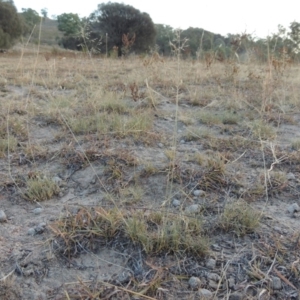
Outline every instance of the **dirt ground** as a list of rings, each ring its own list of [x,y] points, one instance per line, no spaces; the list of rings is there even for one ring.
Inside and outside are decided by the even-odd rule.
[[[1,142],[0,146],[1,194],[0,210],[5,214],[0,224],[0,299],[283,299],[299,299],[300,249],[300,212],[299,203],[300,181],[300,67],[296,64],[275,70],[271,66],[250,61],[241,65],[233,61],[221,63],[216,62],[209,66],[193,60],[166,59],[131,57],[123,60],[80,56],[74,57],[37,54],[33,52],[23,54],[18,51],[0,55]],[[173,237],[168,239],[165,246],[157,249],[150,239],[160,223],[148,217],[154,212],[176,219],[201,221],[201,229],[197,235],[188,225],[185,231],[193,231],[192,244],[184,243],[175,248]],[[107,237],[100,236],[92,215],[109,215],[112,210],[117,210],[123,223]],[[129,221],[135,217],[139,220],[135,235],[129,233]],[[150,236],[141,237],[145,219]],[[197,244],[205,240],[207,244],[203,249]],[[178,229],[178,236],[187,234]],[[115,228],[111,223],[107,232]]]

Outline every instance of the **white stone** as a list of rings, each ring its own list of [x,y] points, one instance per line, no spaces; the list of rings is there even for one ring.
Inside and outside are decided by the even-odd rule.
[[[33,236],[37,233],[36,232],[34,228],[29,228],[28,232],[26,233],[29,235]]]
[[[294,204],[289,205],[287,209],[289,213],[291,213],[298,212],[300,209],[299,205],[296,203],[292,203]]]
[[[200,278],[196,277],[191,277],[188,282],[189,286],[194,290],[199,288],[201,286],[201,282]]]
[[[7,218],[5,212],[2,210],[0,210],[0,222],[6,222],[7,220]]]
[[[198,292],[198,296],[200,296],[200,299],[212,299],[213,297],[213,293],[210,291],[206,289],[200,289]]]
[[[172,201],[172,205],[175,207],[181,206],[179,205],[181,204],[179,200],[175,199]]]
[[[42,208],[35,208],[33,211],[34,214],[36,215],[40,214],[43,210]]]
[[[208,273],[207,276],[207,278],[216,282],[219,282],[221,278],[218,274],[214,273]]]
[[[199,212],[200,208],[201,207],[197,204],[192,204],[194,205],[191,205],[185,208],[185,212],[189,214],[191,214]]]
[[[288,180],[295,180],[296,178],[296,176],[292,173],[291,172],[286,175],[286,176]]]
[[[216,260],[211,258],[207,260],[206,263],[206,267],[212,270],[213,269],[216,267]]]
[[[271,283],[272,281],[272,288],[275,290],[280,290],[282,288],[282,284],[280,278],[273,276],[275,277],[270,278],[272,279]]]
[[[205,192],[202,190],[194,190],[193,193],[193,195],[197,197],[198,196],[203,197],[201,196],[205,196]]]

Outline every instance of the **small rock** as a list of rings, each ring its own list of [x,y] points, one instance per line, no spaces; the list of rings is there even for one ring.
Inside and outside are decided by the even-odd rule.
[[[290,172],[290,173],[287,174],[286,177],[288,180],[296,180],[296,176],[294,174]]]
[[[287,209],[289,213],[294,214],[292,213],[296,212],[300,211],[300,208],[298,204],[296,203],[292,203],[294,204],[289,205]]]
[[[36,215],[40,214],[43,210],[42,208],[35,208],[33,211],[34,214]]]
[[[36,232],[34,228],[29,228],[27,234],[33,236],[37,233]]]
[[[60,177],[56,176],[52,178],[52,181],[59,186],[61,184],[62,180]]]
[[[244,290],[244,292],[246,295],[251,297],[251,299],[257,295],[257,287],[253,285],[248,285]]]
[[[198,196],[203,197],[201,196],[205,196],[205,192],[202,190],[194,190],[193,193],[193,195],[197,197]]]
[[[244,299],[244,295],[242,293],[236,292],[234,293],[229,296],[229,300],[240,300]]]
[[[278,277],[273,276],[271,279],[272,279],[271,284],[271,285],[274,291],[275,290],[280,290],[282,288],[282,284],[280,278]]]
[[[180,144],[184,144],[185,142],[185,140],[180,140]]]
[[[293,216],[295,218],[300,218],[300,213],[298,212],[296,213],[294,213]],[[286,234],[287,231],[285,230],[282,232]]]
[[[217,289],[218,287],[218,283],[217,283],[213,280],[209,280],[208,282],[208,286],[214,289]]]
[[[213,293],[210,291],[206,289],[200,289],[197,294],[198,294],[199,297],[200,295],[200,299],[209,299],[213,298]]]
[[[35,233],[38,234],[40,234],[44,232],[46,225],[46,224],[47,223],[43,222],[39,224],[33,229],[35,229]]]
[[[179,200],[175,199],[172,201],[172,205],[175,207],[181,206],[179,205],[181,204]]]
[[[221,251],[222,250],[221,246],[217,245],[218,244],[214,244],[211,246],[212,250],[217,251]]]
[[[131,272],[127,271],[123,271],[125,272],[122,272],[118,275],[117,280],[118,283],[121,284],[125,284],[129,282],[132,276]]]
[[[163,144],[162,143],[158,143],[158,147],[161,148],[163,148]]]
[[[185,212],[189,214],[193,214],[199,212],[200,208],[201,207],[197,204],[192,204],[194,205],[191,205],[185,208]]]
[[[206,267],[212,270],[213,269],[216,267],[216,260],[211,258],[207,260],[205,266],[206,264]]]
[[[25,276],[29,276],[34,275],[34,271],[31,267],[30,269],[26,270],[23,271],[23,275]]]
[[[201,282],[200,278],[196,277],[191,277],[188,282],[188,283],[191,288],[191,289],[195,290],[199,288],[201,286]]]
[[[93,184],[95,184],[97,181],[97,177],[98,176],[94,175],[90,183]]]
[[[274,226],[274,230],[278,232],[278,233],[282,233],[282,229],[280,227],[276,226]]]
[[[221,278],[218,274],[214,273],[208,273],[207,276],[207,278],[216,282],[220,282],[219,281]]]
[[[2,210],[0,210],[0,222],[6,222],[7,220],[7,218],[5,212]]]
[[[228,288],[233,289],[235,285],[235,279],[231,277],[230,278],[229,277],[227,281],[228,287]]]

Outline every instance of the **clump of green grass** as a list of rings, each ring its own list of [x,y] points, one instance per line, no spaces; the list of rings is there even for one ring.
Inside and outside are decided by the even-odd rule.
[[[251,141],[241,136],[235,136],[231,137],[227,138],[217,138],[217,137],[205,140],[204,143],[205,148],[211,149],[217,151],[223,151],[225,150],[235,152],[241,152],[253,147],[258,146],[258,144],[256,145]]]
[[[164,252],[181,254],[188,253],[199,256],[205,255],[208,251],[208,240],[203,234],[202,223],[201,219],[164,215],[163,213],[155,212],[146,217],[141,214],[138,214],[129,218],[126,222],[126,233],[130,238],[134,242],[142,245],[146,253],[157,254]]]
[[[259,199],[265,196],[266,190],[265,186],[259,182],[256,182],[258,183],[252,185],[251,188],[245,191],[242,196],[244,196],[242,197],[248,201],[254,202]]]
[[[134,204],[141,201],[143,196],[144,192],[141,186],[135,185],[120,190],[120,192],[121,202],[125,204]]]
[[[159,173],[160,171],[160,169],[154,165],[153,164],[152,162],[146,162],[143,168],[140,173],[140,176],[143,177],[148,177]]]
[[[204,154],[199,152],[197,152],[193,154],[188,157],[188,161],[194,162],[201,166],[205,166],[206,162],[208,157]]]
[[[129,112],[133,110],[133,107],[131,107],[122,99],[117,95],[114,93],[110,92],[106,92],[104,93],[100,93],[100,95],[96,95],[94,96],[97,100],[97,109],[100,111],[104,111],[108,113],[116,113],[120,114],[131,113]]]
[[[53,180],[46,177],[47,176],[40,175],[36,175],[31,178],[28,179],[26,183],[27,187],[26,190],[23,195],[25,199],[32,201],[44,201],[50,199],[56,195],[60,192],[60,188],[59,187]]]
[[[191,125],[195,123],[195,121],[191,113],[184,113],[180,112],[178,116],[178,120],[185,124],[187,126]]]
[[[71,118],[68,122],[71,129],[75,134],[79,134],[98,133],[100,136],[109,134],[117,138],[124,138],[130,136],[134,137],[134,139],[138,139],[148,134],[152,130],[153,120],[152,115],[148,112],[137,112],[131,115],[121,115],[117,113],[111,113],[109,114],[102,112],[96,114],[87,116],[75,116]]]
[[[300,139],[294,139],[291,143],[291,147],[292,149],[297,151],[300,150]]]
[[[208,129],[201,128],[194,126],[189,126],[188,128],[187,126],[186,133],[181,137],[186,141],[196,141],[202,138],[209,138],[211,134]]]
[[[237,236],[242,236],[249,233],[253,233],[257,228],[259,226],[261,214],[257,211],[248,205],[245,201],[239,200],[239,201],[227,204],[225,207],[224,212],[221,214],[219,226],[224,230],[230,232],[234,232]]]
[[[15,137],[11,136],[8,138],[0,138],[0,157],[5,157],[3,156],[7,155],[7,151],[14,152],[16,150],[18,143],[17,139]]]
[[[207,157],[205,162],[201,162],[205,167],[205,168],[201,177],[201,178],[198,183],[198,186],[204,190],[215,189],[220,186],[222,186],[227,183],[226,182],[226,162],[223,157],[219,154],[214,154],[216,155],[209,156]]]
[[[164,153],[169,160],[172,161],[176,158],[176,153],[175,149],[168,149],[164,151]]]
[[[207,105],[213,100],[215,96],[212,90],[203,90],[202,86],[201,88],[197,87],[192,91],[190,91],[190,96],[189,103],[194,106],[198,106],[202,107]]]
[[[251,130],[254,137],[258,139],[267,140],[274,140],[276,137],[276,131],[274,127],[261,120],[254,120],[249,126]]]
[[[239,117],[236,113],[230,112],[224,112],[224,113],[220,115],[221,121],[223,124],[228,125],[235,125],[239,123]]]
[[[285,172],[277,171],[273,171],[268,174],[267,182],[268,192],[271,195],[275,195],[280,193],[285,190],[288,186],[288,182],[287,175]],[[264,176],[263,174],[259,177],[261,177],[261,183],[264,184]]]
[[[132,243],[141,246],[145,252],[149,254],[170,253],[175,253],[179,255],[186,255],[187,253],[198,256],[204,256],[208,251],[208,241],[203,232],[202,223],[202,219],[182,216],[167,215],[161,212],[154,212],[147,214],[135,211],[131,211],[129,215],[124,211],[114,209],[106,210],[102,208],[97,208],[89,209],[82,207],[76,215],[68,214],[68,216],[54,223],[51,227],[58,239],[60,246],[60,251],[65,254],[72,255],[86,248],[94,250],[100,245],[112,239],[122,237],[122,240],[127,239]]]
[[[65,255],[71,256],[81,252],[85,248],[93,250],[97,249],[97,243],[107,242],[116,236],[121,230],[124,221],[122,213],[116,209],[106,210],[100,207],[97,207],[92,210],[83,207],[74,215],[68,212],[67,216],[57,221],[51,225],[51,229],[52,229],[59,242],[58,251]]]
[[[219,115],[213,112],[209,111],[202,111],[196,115],[195,116],[202,124],[209,125],[214,125],[221,124],[222,122],[222,120]]]

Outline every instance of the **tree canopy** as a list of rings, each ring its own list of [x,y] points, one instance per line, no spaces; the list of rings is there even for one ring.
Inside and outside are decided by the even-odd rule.
[[[156,34],[156,38],[155,42],[158,47],[159,54],[160,53],[164,55],[169,55],[171,54],[171,50],[170,43],[175,37],[174,31],[172,27],[168,25],[160,24],[155,24]]]
[[[0,48],[9,48],[13,43],[22,33],[22,23],[15,6],[13,1],[11,0],[8,1],[0,0]]]
[[[24,24],[22,32],[25,34],[31,31],[33,27],[39,23],[41,19],[38,13],[34,10],[30,8],[22,8],[22,12],[20,15],[23,19],[25,24]]]
[[[48,9],[47,8],[43,8],[42,10],[41,8],[41,13],[44,19],[46,19],[48,15]]]
[[[290,24],[290,30],[289,34],[288,34],[291,40],[292,47],[294,52],[297,53],[299,53],[300,51],[300,23],[299,23],[295,21]]]
[[[119,55],[121,55],[125,34],[129,40],[135,38],[135,40],[132,46],[132,50],[139,52],[146,52],[150,47],[154,46],[156,33],[153,21],[147,13],[143,13],[131,6],[119,3],[107,2],[109,3],[103,3],[98,5],[98,9],[91,14],[89,18],[89,22],[91,33],[91,39],[97,39],[100,35],[103,37],[107,37],[107,45],[108,49],[112,49],[114,46],[118,47]],[[106,42],[104,46],[106,46]]]
[[[80,32],[81,26],[81,20],[78,14],[70,13],[65,13],[58,16],[57,17],[58,25],[58,29],[63,32],[65,36],[78,36]]]

